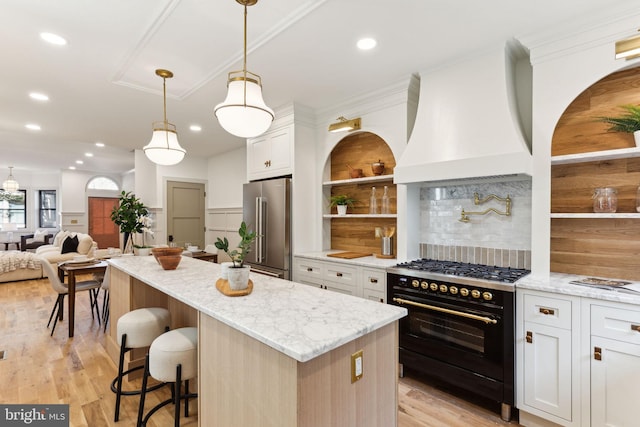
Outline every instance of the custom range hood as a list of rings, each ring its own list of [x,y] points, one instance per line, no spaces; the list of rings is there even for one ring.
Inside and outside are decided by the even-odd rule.
[[[407,146],[394,171],[394,182],[399,183],[413,183],[435,181],[467,180],[475,178],[531,176],[532,162],[530,138],[524,130],[531,127],[531,68],[527,59],[522,60],[524,50],[513,42],[485,54],[438,69],[420,74],[420,92],[415,123]],[[526,114],[518,115],[520,109]]]

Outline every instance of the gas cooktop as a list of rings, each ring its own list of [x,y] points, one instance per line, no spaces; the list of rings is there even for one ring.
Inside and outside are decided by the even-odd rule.
[[[388,268],[387,271],[392,273],[423,278],[441,278],[434,275],[443,276],[454,276],[454,278],[461,278],[472,279],[482,281],[508,283],[513,283],[522,277],[530,273],[530,270],[506,267],[490,266],[487,265],[435,260],[424,258],[398,264],[394,267]],[[449,280],[456,281],[450,277]]]

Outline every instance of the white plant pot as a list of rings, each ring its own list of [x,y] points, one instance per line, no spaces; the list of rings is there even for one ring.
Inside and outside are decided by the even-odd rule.
[[[228,269],[233,266],[233,262],[223,262],[219,265],[221,265],[221,279],[228,280]]]
[[[227,273],[229,285],[232,290],[243,290],[247,288],[249,279],[250,267],[248,266],[244,266],[242,267],[231,267],[227,269]]]
[[[636,147],[640,147],[640,130],[633,132]]]
[[[137,248],[135,249],[137,256],[149,256],[150,254],[150,248]]]
[[[347,205],[337,205],[336,204],[337,208],[338,215],[346,215],[347,209]]]

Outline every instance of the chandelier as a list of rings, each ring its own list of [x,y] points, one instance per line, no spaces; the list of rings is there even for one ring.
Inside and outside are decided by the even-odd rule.
[[[10,171],[8,178],[3,182],[2,187],[5,192],[10,193],[15,193],[17,192],[19,188],[19,184],[14,178],[12,174],[12,171],[13,167],[11,166],[9,167]]]

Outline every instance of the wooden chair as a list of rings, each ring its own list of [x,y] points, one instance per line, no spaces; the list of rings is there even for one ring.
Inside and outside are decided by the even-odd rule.
[[[53,308],[47,326],[48,328],[55,314],[55,318],[51,332],[52,337],[60,314],[64,307],[64,298],[68,293],[68,289],[66,284],[61,282],[57,273],[52,265],[45,258],[38,257],[42,267],[43,273],[47,276],[52,287],[58,294],[56,301]],[[97,300],[98,293],[101,285],[100,281],[94,280],[88,280],[84,281],[76,281],[76,292],[89,291],[90,303],[92,314],[92,318],[94,318],[94,308],[96,312],[99,325],[100,323],[100,315]]]
[[[50,240],[53,238],[53,234],[49,234],[45,235],[43,241],[33,241],[34,234],[30,234],[26,235],[21,235],[21,240],[20,251],[34,250],[43,245],[50,244]]]

